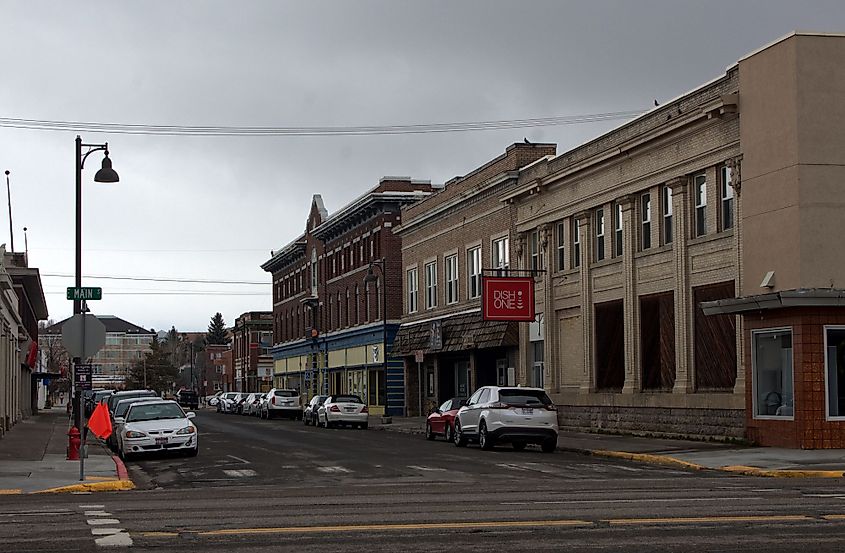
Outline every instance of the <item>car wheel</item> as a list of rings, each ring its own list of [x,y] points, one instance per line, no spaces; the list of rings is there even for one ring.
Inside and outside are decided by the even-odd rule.
[[[457,447],[465,447],[467,444],[467,438],[463,434],[460,424],[457,420],[455,423],[454,442]]]
[[[186,456],[189,457],[196,457],[198,454],[198,447],[195,447],[195,448],[187,450]]]
[[[363,423],[361,426],[361,427],[363,430],[367,430],[368,428],[368,423]]]
[[[551,453],[555,451],[557,443],[556,439],[551,438],[542,442],[541,447],[542,452],[547,453]]]
[[[447,423],[445,426],[445,438],[447,442],[449,442],[453,441],[454,437],[454,433],[450,424]]]
[[[426,440],[434,440],[435,438],[433,431],[431,427],[431,424],[427,422],[425,428],[425,436]]]
[[[309,424],[310,417],[303,416],[302,418],[304,426],[308,426]]]
[[[479,444],[482,450],[488,450],[492,449],[494,444],[492,439],[489,435],[485,422],[481,421],[479,428]]]
[[[513,441],[512,446],[515,451],[523,451],[526,447],[526,443],[524,442],[514,442]]]

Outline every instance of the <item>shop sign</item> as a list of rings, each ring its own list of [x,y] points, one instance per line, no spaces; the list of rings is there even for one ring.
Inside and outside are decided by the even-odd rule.
[[[483,320],[504,321],[533,321],[535,317],[534,294],[534,281],[532,277],[483,277]]]

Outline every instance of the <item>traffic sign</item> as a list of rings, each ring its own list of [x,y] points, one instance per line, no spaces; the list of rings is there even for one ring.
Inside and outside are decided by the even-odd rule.
[[[102,300],[102,287],[67,287],[67,299],[75,301],[80,300]]]
[[[79,389],[84,390],[88,390],[92,389],[92,375],[93,369],[91,364],[78,364],[75,368],[74,376],[75,386]]]
[[[104,325],[96,316],[89,314],[76,314],[65,322],[62,326],[62,343],[71,357],[79,357],[84,359],[95,355],[105,344],[106,330]]]

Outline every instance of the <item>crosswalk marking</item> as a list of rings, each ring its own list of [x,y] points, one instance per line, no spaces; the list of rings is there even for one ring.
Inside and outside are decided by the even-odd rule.
[[[98,547],[132,547],[133,541],[128,532],[119,527],[120,521],[115,518],[106,518],[112,517],[111,513],[105,511],[105,505],[99,504],[95,505],[88,504],[79,506],[83,511],[87,524],[92,527],[91,532],[95,542]]]
[[[351,473],[351,470],[341,466],[321,466],[316,469],[325,473]]]
[[[223,471],[227,476],[234,477],[252,477],[257,475],[256,471],[249,469],[224,469]]]
[[[416,470],[425,471],[429,471],[444,472],[448,469],[443,468],[413,465],[409,465],[406,467]]]

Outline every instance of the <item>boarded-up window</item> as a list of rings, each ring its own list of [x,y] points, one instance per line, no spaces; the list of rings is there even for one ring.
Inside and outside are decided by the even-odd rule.
[[[643,389],[671,391],[674,387],[675,377],[675,340],[674,297],[672,292],[642,297],[640,301],[642,384]]]
[[[595,305],[596,389],[607,391],[621,391],[624,384],[624,328],[623,305],[622,300]]]
[[[737,371],[736,328],[736,320],[734,315],[705,315],[700,305],[703,302],[731,298],[735,297],[733,281],[695,288],[693,290],[695,310],[694,333],[696,390],[732,390],[735,384]]]

